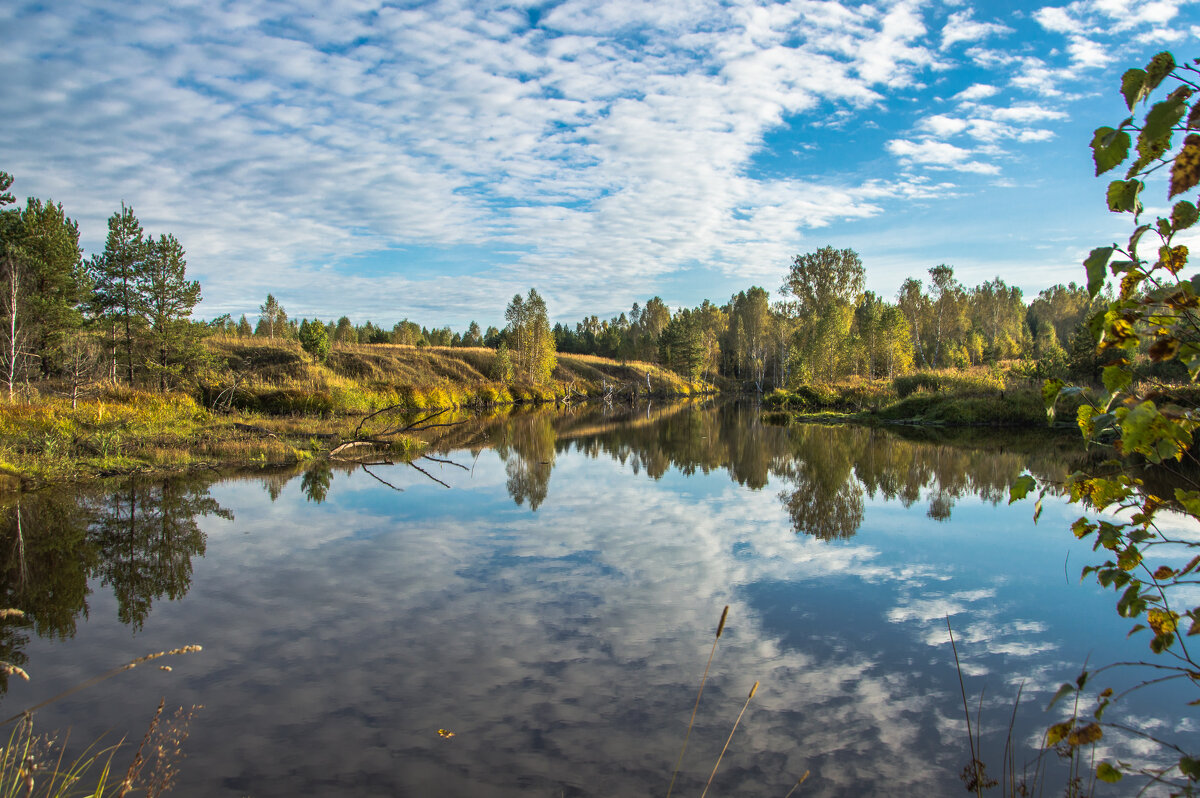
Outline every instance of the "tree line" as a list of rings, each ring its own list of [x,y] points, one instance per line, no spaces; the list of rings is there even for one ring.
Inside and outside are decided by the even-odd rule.
[[[1028,304],[1020,287],[1009,286],[999,277],[969,289],[960,282],[949,264],[930,267],[927,280],[906,278],[893,302],[865,288],[865,269],[856,251],[828,247],[795,256],[774,300],[766,289],[755,285],[730,297],[722,306],[705,299],[698,307],[670,309],[658,295],[606,321],[593,314],[572,326],[560,322],[549,327],[546,303],[536,290],[513,297],[505,311],[506,326],[482,332],[474,320],[463,334],[446,327],[430,329],[405,319],[388,330],[369,321],[357,326],[345,315],[335,322],[290,321],[271,295],[261,308],[257,328],[246,321],[217,320],[227,335],[295,337],[318,356],[334,343],[388,343],[421,346],[483,346],[498,350],[496,379],[541,382],[549,379],[556,352],[656,363],[693,380],[731,379],[759,389],[838,381],[849,377],[888,378],[923,369],[956,368],[1022,360],[1032,376],[1089,375],[1097,369],[1095,348],[1085,322],[1107,307],[1108,296],[1091,297],[1086,287],[1072,283],[1044,289]]]
[[[756,286],[732,296],[723,306],[706,300],[697,307],[671,310],[657,296],[606,321],[590,315],[572,327],[558,323],[553,329],[559,351],[656,362],[694,379],[712,379],[717,374],[762,388],[841,380],[849,377],[888,378],[920,369],[960,368],[1014,360],[1026,360],[1034,372],[1094,371],[1094,345],[1084,323],[1107,305],[1107,297],[1091,298],[1087,288],[1074,283],[1049,287],[1027,304],[1020,288],[1008,285],[999,277],[970,289],[955,278],[953,267],[942,264],[928,269],[928,281],[906,278],[893,302],[865,288],[865,269],[856,251],[826,247],[794,258],[773,302],[766,289]]]

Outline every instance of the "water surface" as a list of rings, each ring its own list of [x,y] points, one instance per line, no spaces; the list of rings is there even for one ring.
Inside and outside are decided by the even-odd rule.
[[[0,658],[22,661],[34,679],[6,684],[4,716],[140,654],[195,642],[205,651],[172,661],[172,673],[142,667],[39,712],[40,728],[72,727],[76,741],[110,733],[139,739],[160,695],[172,706],[204,704],[192,725],[177,795],[664,796],[723,605],[731,606],[676,791],[698,796],[752,684],[760,681],[709,794],[782,796],[806,769],[805,795],[964,794],[958,775],[968,758],[959,686],[945,626],[952,620],[974,711],[981,711],[988,753],[996,768],[1017,685],[1028,703],[1016,730],[1023,742],[1055,719],[1042,711],[1053,691],[1083,665],[1143,655],[1144,640],[1127,641],[1112,597],[1077,579],[1091,553],[1066,530],[1078,510],[1050,499],[1037,527],[1029,503],[1007,504],[1008,485],[1024,470],[1061,479],[1079,457],[1073,442],[1013,434],[954,444],[908,440],[888,431],[849,427],[764,425],[752,407],[684,405],[652,408],[550,410],[493,417],[437,430],[434,458],[405,464],[267,471],[239,478],[129,479],[71,494],[29,496],[4,508],[5,604],[28,610],[32,624],[0,629]],[[1167,713],[1178,695],[1143,692],[1136,709],[1176,731],[1196,731]]]

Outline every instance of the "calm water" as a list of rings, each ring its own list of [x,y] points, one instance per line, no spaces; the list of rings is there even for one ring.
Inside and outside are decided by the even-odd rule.
[[[1143,655],[1144,639],[1127,640],[1111,596],[1077,578],[1092,554],[1066,531],[1078,511],[1051,500],[1036,527],[1030,502],[1007,506],[1007,486],[1024,469],[1060,479],[1073,468],[1071,446],[1036,433],[951,445],[905,440],[885,431],[819,426],[772,427],[736,407],[676,406],[635,411],[549,411],[478,420],[438,431],[435,459],[404,465],[264,472],[248,477],[117,482],[82,494],[27,497],[3,508],[4,605],[27,609],[35,623],[0,628],[0,658],[24,661],[34,680],[9,683],[0,710],[5,716],[140,654],[194,642],[205,651],[172,661],[173,673],[141,667],[38,713],[41,730],[71,727],[73,741],[107,732],[139,739],[156,704],[204,706],[192,724],[178,795],[664,796],[722,608],[731,607],[676,792],[698,796],[753,682],[761,681],[709,794],[782,797],[805,769],[812,773],[797,795],[964,794],[958,775],[968,758],[961,699],[944,618],[952,618],[974,711],[981,711],[989,760],[997,770],[1014,692],[1025,684],[1018,737],[1031,738],[1055,718],[1042,711],[1056,687],[1082,666]],[[1166,733],[1195,733],[1189,723],[1166,714],[1179,698],[1165,690],[1141,692],[1134,707]]]

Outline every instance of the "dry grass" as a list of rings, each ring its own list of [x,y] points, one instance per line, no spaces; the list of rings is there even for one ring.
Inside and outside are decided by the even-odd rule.
[[[620,363],[595,356],[561,354],[549,385],[507,384],[491,379],[496,353],[488,348],[419,347],[389,344],[337,344],[324,364],[310,361],[294,342],[215,337],[208,342],[219,364],[201,387],[201,398],[212,403],[240,377],[232,406],[269,414],[296,414],[314,416],[364,414],[392,405],[415,409],[477,407],[514,402],[551,402],[570,393],[600,396],[611,390],[646,393],[646,375],[650,374],[650,390],[656,395],[691,395],[707,389],[658,366],[639,362]]]
[[[336,345],[325,363],[316,363],[293,341],[215,337],[206,342],[214,358],[192,394],[164,394],[111,386],[101,387],[74,408],[45,385],[45,397],[33,392],[22,402],[0,406],[0,490],[88,476],[211,465],[276,465],[294,463],[322,453],[349,435],[354,419],[390,406],[408,410],[483,408],[505,404],[555,401],[570,395],[645,394],[647,372],[654,395],[690,395],[705,389],[657,366],[641,363],[620,364],[603,358],[563,354],[548,385],[506,384],[489,379],[496,352],[485,348],[416,347],[397,345]],[[402,450],[415,444],[402,442]]]

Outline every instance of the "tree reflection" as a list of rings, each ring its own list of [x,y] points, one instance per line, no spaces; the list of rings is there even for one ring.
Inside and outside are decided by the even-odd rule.
[[[307,500],[319,504],[325,501],[332,481],[333,469],[329,461],[323,460],[315,463],[304,472],[301,483],[301,488]]]
[[[203,556],[206,540],[196,521],[200,515],[234,517],[209,495],[210,478],[132,479],[71,492],[47,490],[10,498],[0,506],[0,567],[3,577],[0,607],[20,609],[25,618],[0,621],[0,660],[22,665],[27,659],[22,649],[29,643],[29,630],[42,637],[71,637],[75,634],[77,617],[88,614],[89,579],[97,578],[105,587],[111,587],[117,599],[119,620],[140,630],[155,600],[181,598],[190,588],[193,556]],[[7,680],[0,676],[0,691],[7,690]]]
[[[110,494],[93,525],[93,534],[100,551],[99,575],[103,585],[112,587],[118,601],[118,615],[121,621],[140,629],[149,613],[153,601],[165,596],[173,600],[184,595],[190,586],[193,556],[203,556],[206,540],[195,519],[201,515],[214,515],[232,520],[232,515],[208,495],[207,482],[201,484],[178,478],[144,482],[131,478],[124,489]]]
[[[556,435],[552,415],[545,413],[522,413],[509,416],[495,429],[493,440],[498,453],[505,461],[507,491],[518,507],[527,501],[531,510],[535,512],[548,496],[549,480],[556,456]]]
[[[592,457],[608,456],[634,471],[657,480],[673,468],[686,475],[724,469],[737,484],[755,491],[776,484],[781,502],[797,532],[828,540],[846,539],[856,533],[863,520],[867,497],[901,502],[905,507],[924,501],[930,518],[940,521],[950,520],[956,500],[969,495],[994,503],[1006,500],[1009,486],[1027,467],[1052,479],[1071,472],[1063,450],[1048,444],[1043,431],[1005,432],[1002,444],[994,432],[967,431],[947,440],[947,432],[914,431],[914,436],[940,435],[938,440],[911,440],[885,429],[846,425],[810,425],[776,426],[764,424],[755,406],[679,404],[653,410],[604,407],[524,411],[489,419],[474,430],[471,440],[443,441],[444,447],[492,445],[506,462],[507,491],[516,503],[536,509],[545,500],[556,451],[571,447]]]
[[[777,473],[791,486],[780,492],[779,497],[788,513],[796,532],[809,534],[824,540],[844,539],[854,535],[861,524],[864,512],[863,487],[853,475],[857,450],[845,445],[841,427],[807,425],[793,430],[790,436],[792,456],[784,461]]]
[[[0,621],[0,659],[19,666],[27,663],[23,649],[29,642],[28,631],[32,630],[41,637],[64,638],[73,636],[76,629],[76,618],[87,610],[88,578],[97,565],[99,555],[88,535],[88,511],[73,497],[42,492],[16,497],[0,507],[0,569],[4,577],[0,595],[0,607],[19,609],[25,613],[24,619],[8,618]],[[0,673],[0,691],[7,691],[8,676]]]

